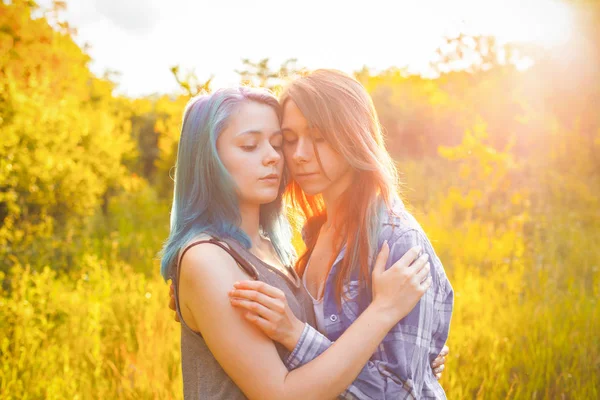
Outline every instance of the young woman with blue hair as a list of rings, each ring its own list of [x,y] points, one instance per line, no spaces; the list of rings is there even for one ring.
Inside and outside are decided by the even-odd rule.
[[[291,266],[294,256],[288,224],[283,213],[282,192],[285,185],[280,109],[278,102],[272,95],[258,89],[237,88],[221,90],[192,99],[185,109],[177,160],[170,235],[163,249],[161,270],[164,277],[173,279],[176,312],[182,324],[181,348],[185,398],[220,399],[305,399],[338,397],[353,382],[392,327],[409,313],[427,291],[432,282],[426,257],[417,255],[421,250],[415,246],[386,270],[390,248],[384,243],[369,275],[373,300],[336,341],[325,349],[317,349],[320,355],[317,359],[310,349],[302,347],[301,342],[312,337],[310,330],[303,330],[302,339],[289,335],[289,340],[272,341],[255,326],[258,318],[266,317],[277,323],[276,314],[307,325],[315,325],[313,305],[300,278]],[[272,311],[245,304],[246,308],[257,312],[250,315],[227,297],[232,287],[241,280],[253,288],[233,298],[254,298],[251,293],[276,292],[281,303]],[[361,268],[371,269],[371,259],[364,259]]]

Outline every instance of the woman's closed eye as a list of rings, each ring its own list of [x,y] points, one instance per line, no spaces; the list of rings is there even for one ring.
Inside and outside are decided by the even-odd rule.
[[[249,152],[250,152],[256,149],[257,147],[257,145],[253,144],[245,144],[240,146],[244,151]]]
[[[298,141],[298,137],[297,135],[290,132],[284,132],[283,136],[283,140],[285,144],[294,144]]]
[[[277,150],[281,150],[283,142],[283,140],[281,136],[279,134],[279,137],[272,139],[271,144],[272,147]]]

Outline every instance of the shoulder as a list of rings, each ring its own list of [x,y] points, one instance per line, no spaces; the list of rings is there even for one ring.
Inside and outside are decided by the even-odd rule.
[[[407,251],[416,246],[420,246],[423,253],[428,253],[432,275],[434,278],[434,285],[444,288],[449,286],[448,280],[443,266],[441,261],[436,253],[432,244],[425,232],[414,216],[406,209],[402,203],[396,203],[391,210],[388,209],[386,214],[381,217],[381,222],[379,240],[381,246],[386,239],[390,247],[390,255],[388,261],[390,265],[400,259]]]
[[[196,244],[197,242],[212,239],[207,235],[202,235],[189,242],[180,252],[180,279],[182,283],[187,282],[195,285],[199,284],[203,286],[202,282],[209,282],[214,286],[218,282],[222,282],[228,284],[240,279],[247,279],[247,277],[238,266],[236,262],[228,252],[219,246],[208,242]],[[222,243],[228,247],[223,241]]]
[[[420,241],[428,239],[427,238],[421,226],[416,219],[406,208],[402,202],[399,200],[392,204],[391,208],[384,207],[379,216],[380,225],[379,230],[379,237],[381,241],[387,240],[390,245],[395,242],[406,242],[407,244],[418,245]]]

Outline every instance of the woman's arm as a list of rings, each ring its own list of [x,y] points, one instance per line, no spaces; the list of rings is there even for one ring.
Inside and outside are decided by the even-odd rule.
[[[443,396],[443,391],[435,381],[438,372],[431,371],[434,360],[442,351],[447,337],[452,305],[451,292],[442,290],[449,286],[442,267],[429,242],[421,231],[410,230],[394,238],[388,265],[401,258],[416,247],[423,247],[424,255],[433,265],[431,270],[434,281],[434,285],[411,312],[395,326],[388,340],[379,347],[379,351],[383,350],[385,357],[376,356],[366,364],[351,385],[343,392],[342,397],[363,399],[402,398],[412,395],[418,398],[422,395]],[[264,332],[289,348],[291,342],[296,344],[291,357],[285,362],[290,369],[302,366],[324,352],[335,343],[331,341],[312,327],[305,325],[299,341],[296,323],[284,322],[287,318],[277,319],[270,330],[260,326]],[[251,310],[251,304],[258,302],[267,304],[263,296],[254,294],[249,297],[248,293],[233,291],[246,299],[243,303],[237,302],[233,305]],[[237,287],[248,287],[248,292],[257,291],[250,288],[256,284],[246,280]],[[361,347],[363,338],[359,338],[354,347]],[[376,289],[377,281],[373,279],[373,289]],[[338,340],[344,338],[345,332]]]
[[[441,351],[431,364],[431,367],[435,375],[436,379],[440,380],[442,376],[442,372],[444,371],[446,358],[449,354],[449,347],[445,344]],[[275,323],[275,326],[271,325],[267,326],[259,326],[270,338],[276,341],[284,342],[286,339],[291,337],[279,333],[280,324]],[[180,322],[178,314],[176,311],[174,288],[174,284],[171,284],[169,290],[169,308],[174,311],[174,318],[176,322]],[[280,305],[276,306],[280,315],[277,317],[281,323],[285,324],[285,306],[282,300]],[[251,321],[255,320],[254,314],[248,312],[244,314]],[[230,291],[230,296],[234,292]],[[236,303],[235,302],[232,298],[232,303]],[[260,322],[257,318],[256,322]]]
[[[452,289],[439,259],[433,250],[431,244],[421,229],[411,229],[397,234],[390,241],[391,247],[388,265],[392,263],[415,246],[420,246],[429,257],[433,285],[412,311],[392,328],[379,348],[373,360],[369,362],[342,396],[351,399],[407,398],[445,398],[445,393],[437,381],[429,364],[441,351],[448,337],[452,306]],[[299,364],[310,361],[310,356],[315,351],[308,348],[310,343],[305,343],[303,354],[308,355]],[[323,344],[316,341],[315,345],[321,347]]]
[[[234,282],[248,278],[227,253],[216,246],[205,244],[194,247],[186,253],[181,266],[180,289],[183,317],[193,329],[200,331],[212,353],[226,372],[250,399],[286,399],[333,398],[340,394],[355,378],[388,331],[401,318],[394,311],[392,305],[402,277],[412,271],[385,271],[382,265],[377,273],[384,274],[394,272],[388,278],[396,283],[382,292],[380,296],[389,296],[388,301],[374,302],[346,332],[345,337],[332,345],[320,357],[293,371],[289,372],[279,357],[273,342],[258,329],[244,319],[240,310],[231,307],[227,294]],[[415,294],[420,293],[414,302],[415,304],[425,290],[424,286],[413,289]],[[360,341],[363,345],[358,348],[353,344]]]

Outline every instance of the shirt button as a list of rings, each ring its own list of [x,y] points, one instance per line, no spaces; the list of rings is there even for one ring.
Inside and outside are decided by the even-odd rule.
[[[337,315],[333,314],[330,316],[330,320],[333,322],[336,322],[338,319]]]

